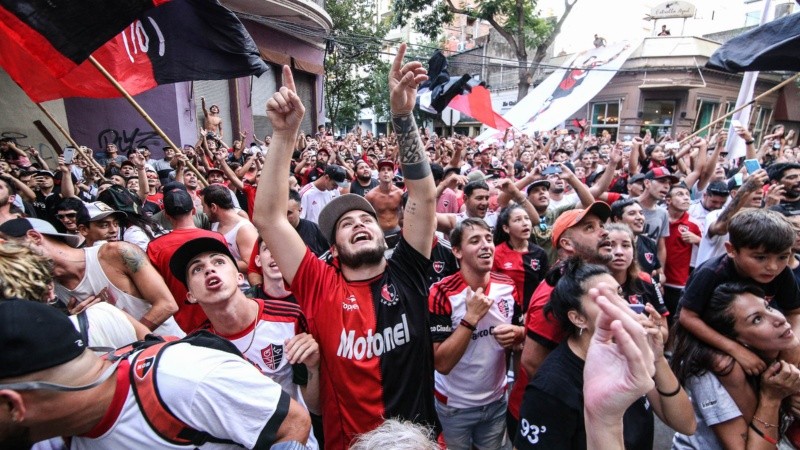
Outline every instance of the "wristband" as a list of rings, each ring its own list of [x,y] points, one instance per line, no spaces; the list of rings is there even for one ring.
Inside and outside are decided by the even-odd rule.
[[[153,331],[159,326],[154,323],[148,319],[144,317],[143,317],[139,319],[140,324],[141,323],[147,328],[151,331]]]
[[[656,387],[656,391],[663,397],[672,397],[677,395],[681,390],[682,386],[679,384],[677,388],[673,391],[667,393],[663,392]]]
[[[748,426],[754,431],[763,439],[769,443],[773,445],[777,445],[778,441],[770,436],[768,436],[759,429],[751,422]]]
[[[748,145],[752,145],[755,141],[756,140],[751,140],[749,141],[745,141],[745,144]]]
[[[460,325],[471,330],[472,332],[476,331],[476,326],[471,324],[465,319],[462,318],[460,322]]]

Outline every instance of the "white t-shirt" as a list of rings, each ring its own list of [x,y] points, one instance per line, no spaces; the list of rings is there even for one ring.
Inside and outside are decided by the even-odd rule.
[[[556,209],[568,205],[575,205],[579,203],[579,198],[577,193],[573,193],[565,194],[560,200],[556,200],[551,197],[549,204],[549,208],[553,208]]]
[[[332,200],[340,195],[338,189],[323,191],[320,190],[310,183],[301,190],[301,218],[317,223],[320,214],[323,208]]]
[[[88,345],[95,347],[106,347],[121,348],[137,340],[135,329],[123,312],[111,304],[104,302],[100,302],[89,307],[86,311],[86,315],[89,327],[88,332],[89,340]],[[79,319],[77,315],[71,315],[69,317],[76,329],[80,332]]]
[[[185,344],[175,344],[163,351],[157,367],[157,388],[163,401],[175,416],[194,429],[206,432],[218,438],[232,440],[247,448],[253,448],[278,407],[280,398],[286,395],[278,384],[262,374],[252,364],[240,357],[226,352]],[[176,449],[185,450],[189,447],[172,444],[160,438],[147,423],[129,386],[127,396],[119,414],[107,429],[91,431],[101,433],[97,438],[73,437],[71,450],[106,449]],[[205,449],[241,449],[230,444],[208,443],[196,448]],[[269,424],[276,432],[281,423]]]
[[[482,219],[486,222],[487,226],[488,224],[493,230],[496,226],[498,218],[498,213],[494,212],[487,211],[485,215]],[[468,216],[466,210],[456,214],[456,223],[458,224],[471,216]]]
[[[695,267],[699,267],[705,261],[721,255],[726,252],[724,244],[728,241],[729,237],[727,233],[723,235],[715,236],[710,236],[708,232],[710,226],[716,222],[724,209],[719,209],[708,213],[706,217],[705,227],[703,229],[703,235],[700,242],[695,261]]]

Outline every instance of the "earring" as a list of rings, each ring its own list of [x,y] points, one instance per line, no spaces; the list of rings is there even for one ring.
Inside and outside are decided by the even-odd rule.
[[[584,328],[579,328],[579,336],[581,336],[584,330]]]

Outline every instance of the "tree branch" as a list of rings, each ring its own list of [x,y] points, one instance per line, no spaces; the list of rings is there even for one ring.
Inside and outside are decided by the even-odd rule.
[[[565,10],[563,14],[556,23],[549,35],[537,48],[534,58],[531,63],[530,69],[533,74],[536,66],[543,60],[546,55],[547,50],[553,43],[567,17],[578,0],[564,0]]]

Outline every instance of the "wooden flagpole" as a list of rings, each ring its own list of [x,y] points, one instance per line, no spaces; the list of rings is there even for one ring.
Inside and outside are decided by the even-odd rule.
[[[794,75],[761,94],[755,97],[750,101],[711,122],[702,128],[691,134],[679,142],[680,145],[684,144],[694,137],[718,123],[726,119],[736,113],[754,104],[762,98],[780,89],[800,77],[800,71]]]
[[[183,153],[153,120],[127,91],[91,54],[88,59],[101,73],[126,99],[134,108],[148,123],[159,136],[175,151],[177,155],[183,155]],[[205,178],[191,162],[187,161],[187,167],[198,176],[199,181],[204,188],[209,185]]]
[[[78,154],[98,171],[101,179],[105,179],[103,175],[104,173],[104,168],[100,166],[98,162],[91,156],[86,154],[83,150],[69,134],[56,120],[48,110],[40,103],[35,103],[37,106],[43,113],[54,125],[59,131],[70,143],[76,150]]]

